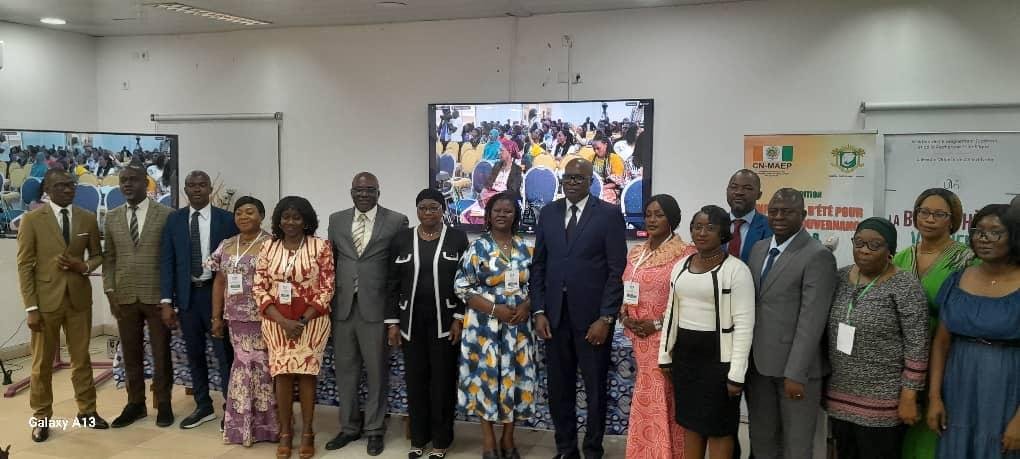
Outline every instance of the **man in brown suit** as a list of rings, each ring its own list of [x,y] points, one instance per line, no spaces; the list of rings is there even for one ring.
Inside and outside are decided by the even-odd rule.
[[[30,406],[34,409],[32,439],[37,442],[45,441],[49,435],[48,421],[52,414],[52,382],[53,362],[60,343],[60,329],[64,328],[71,364],[72,382],[78,407],[77,425],[98,429],[107,429],[109,424],[96,413],[96,394],[89,351],[92,316],[92,293],[88,274],[102,264],[99,230],[95,214],[72,205],[75,193],[75,183],[67,172],[51,168],[44,177],[43,188],[50,198],[49,203],[24,215],[17,238],[18,242],[17,260],[21,290],[27,314],[27,324],[31,330],[32,366],[30,393]]]
[[[116,318],[121,341],[127,382],[128,402],[121,414],[111,423],[114,428],[124,427],[147,416],[144,371],[144,328],[148,324],[154,371],[153,380],[157,409],[156,424],[161,427],[172,425],[174,421],[171,405],[172,371],[170,352],[170,331],[162,321],[159,308],[160,296],[159,270],[161,237],[170,209],[147,197],[147,173],[140,163],[132,163],[119,173],[119,187],[126,200],[125,204],[110,211],[106,217],[104,227],[105,243],[103,279],[112,314]]]

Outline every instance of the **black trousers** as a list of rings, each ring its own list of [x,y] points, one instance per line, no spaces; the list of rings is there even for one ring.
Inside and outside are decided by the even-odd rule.
[[[234,353],[229,336],[229,330],[225,329],[223,338],[210,337],[212,310],[212,283],[210,282],[199,288],[192,288],[190,297],[189,308],[180,310],[178,317],[185,344],[192,381],[193,396],[198,408],[213,408],[210,390],[207,355],[207,338],[211,341],[214,353],[219,367],[220,389],[225,398],[228,391],[229,379]]]
[[[552,338],[547,341],[547,358],[548,386],[551,415],[554,423],[557,452],[568,457],[577,457],[577,417],[576,412],[577,392],[577,368],[581,370],[587,403],[586,429],[582,449],[586,458],[601,458],[604,454],[603,441],[607,408],[607,379],[611,352],[612,328],[603,345],[593,346],[585,340],[586,330],[574,330],[569,316],[566,295],[564,295],[562,316],[559,324],[552,332]]]
[[[832,433],[836,443],[836,450],[839,459],[899,459],[902,454],[902,444],[907,428],[903,425],[892,427],[868,427],[841,420],[830,418]]]
[[[416,323],[412,325],[412,341],[402,340],[405,365],[405,379],[407,391],[409,423],[413,447],[425,447],[430,441],[435,449],[448,449],[454,438],[455,408],[457,401],[458,365],[460,353],[460,345],[453,346],[448,337],[436,338],[437,331],[434,320],[419,320],[423,316],[415,315],[415,322],[429,323],[429,326],[420,326]],[[434,308],[434,303],[415,304],[416,308]]]

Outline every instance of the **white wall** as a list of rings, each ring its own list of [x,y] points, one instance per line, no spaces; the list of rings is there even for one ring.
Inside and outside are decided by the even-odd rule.
[[[95,129],[97,116],[96,89],[96,40],[88,36],[0,22],[0,41],[4,41],[4,61],[0,76],[0,128],[45,129],[76,131]],[[0,348],[17,348],[16,353],[25,352],[22,346],[29,341],[29,332],[25,325],[15,334],[25,316],[19,290],[15,260],[16,244],[14,240],[0,240],[0,291],[4,292],[0,300]],[[109,322],[109,312],[97,311],[94,318],[96,325]],[[10,343],[2,345],[10,338]]]
[[[96,40],[89,36],[3,22],[0,22],[0,41],[4,42],[4,67],[0,72],[0,128],[45,129],[76,131],[95,129],[97,113],[96,90]],[[6,338],[0,328],[0,337]]]

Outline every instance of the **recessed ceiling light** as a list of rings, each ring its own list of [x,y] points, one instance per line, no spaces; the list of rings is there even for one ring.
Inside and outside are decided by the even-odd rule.
[[[271,22],[250,18],[237,16],[225,13],[208,10],[178,3],[157,3],[148,5],[150,6],[167,10],[167,11],[193,15],[210,19],[248,26],[253,25],[271,25]]]
[[[388,8],[392,8],[403,7],[408,6],[408,3],[403,1],[381,1],[377,2],[377,7]]]
[[[40,19],[40,22],[51,25],[64,25],[66,24],[66,20],[58,18],[47,17],[45,18]]]

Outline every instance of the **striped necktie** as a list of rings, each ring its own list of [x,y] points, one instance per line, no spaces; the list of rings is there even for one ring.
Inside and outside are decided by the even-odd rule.
[[[366,227],[367,215],[363,213],[359,213],[358,218],[358,223],[352,236],[357,254],[360,258],[365,248],[364,238]]]
[[[138,222],[137,216],[138,206],[134,205],[135,206],[130,206],[131,216],[129,226],[130,234],[135,246],[137,246],[140,238]]]

